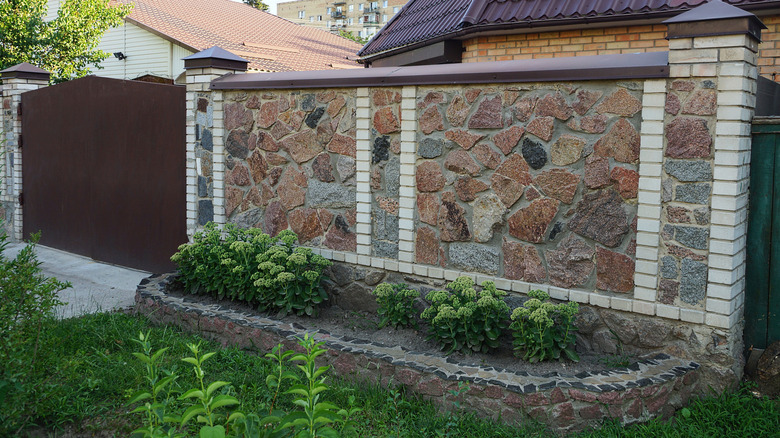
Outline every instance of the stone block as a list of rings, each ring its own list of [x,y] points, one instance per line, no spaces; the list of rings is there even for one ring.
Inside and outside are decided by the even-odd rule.
[[[698,204],[708,204],[711,189],[711,185],[704,183],[696,183],[694,184],[682,184],[677,186],[675,192],[674,201]]]
[[[680,299],[687,304],[695,305],[700,304],[706,295],[707,279],[707,264],[685,258],[681,264]]]
[[[694,161],[672,160],[668,160],[664,166],[666,173],[680,181],[686,182],[712,181],[712,167],[710,163],[706,161]]]
[[[497,274],[499,269],[500,253],[498,249],[489,246],[471,243],[459,242],[454,242],[449,245],[449,260],[453,267],[467,271],[471,271],[482,272],[488,274]]]

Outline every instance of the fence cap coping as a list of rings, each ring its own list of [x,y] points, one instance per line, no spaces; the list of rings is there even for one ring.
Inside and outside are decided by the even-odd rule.
[[[22,79],[39,79],[48,81],[50,77],[50,72],[26,62],[21,63],[0,71],[0,78],[5,79],[19,78]]]
[[[668,26],[667,39],[688,38],[693,37],[748,34],[760,41],[761,30],[767,28],[756,15],[720,0],[710,0],[710,1],[662,22]]]
[[[276,89],[331,88],[382,86],[472,84],[601,80],[667,78],[669,74],[668,52],[650,52],[645,53],[523,60],[397,67],[384,67],[357,69],[240,74],[223,76],[212,81],[210,89]]]
[[[184,69],[213,67],[241,71],[246,71],[249,61],[226,50],[217,46],[213,47],[183,58],[185,65]]]

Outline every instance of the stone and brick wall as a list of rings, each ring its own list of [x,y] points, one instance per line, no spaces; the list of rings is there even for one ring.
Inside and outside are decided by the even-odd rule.
[[[523,33],[470,38],[463,41],[463,53],[462,62],[480,62],[561,57],[664,51],[668,50],[669,43],[666,39],[666,24],[594,28],[559,31]],[[760,45],[758,65],[760,74],[768,79],[779,80],[780,68],[780,16],[773,15],[760,17],[768,29],[762,33],[762,41]]]
[[[581,347],[610,354],[621,344],[636,354],[664,353],[702,363],[703,381],[717,388],[737,381],[741,375],[745,248],[751,124],[755,103],[758,41],[748,33],[734,35],[672,38],[669,43],[667,78],[545,82],[545,72],[537,72],[539,79],[505,83],[442,83],[439,77],[426,81],[424,67],[404,67],[420,84],[386,85],[385,81],[346,88],[336,80],[327,88],[313,88],[302,80],[300,88],[289,88],[286,77],[269,88],[231,89],[224,84],[268,84],[271,76],[214,82],[218,89],[209,90],[204,75],[193,73],[193,120],[208,124],[209,105],[213,105],[213,180],[191,179],[193,218],[198,216],[195,200],[212,196],[214,221],[261,228],[272,235],[287,227],[299,234],[302,243],[335,262],[341,271],[372,270],[372,278],[389,278],[436,288],[462,275],[495,282],[497,288],[521,295],[532,289],[546,290],[553,299],[582,303]],[[371,286],[356,275],[329,285],[338,302],[369,302]],[[205,154],[204,142],[192,135],[190,155]],[[343,298],[358,293],[363,299]]]

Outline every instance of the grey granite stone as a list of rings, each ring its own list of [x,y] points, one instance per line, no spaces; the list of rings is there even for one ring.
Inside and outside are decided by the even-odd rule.
[[[694,227],[690,226],[675,226],[675,240],[684,245],[690,248],[703,250],[708,248],[707,247],[709,232],[707,228]]]
[[[662,202],[670,202],[672,199],[673,185],[673,181],[670,179],[665,179],[662,183]]]
[[[207,197],[208,195],[208,180],[207,178],[202,176],[198,176],[198,196],[201,197]]]
[[[386,190],[386,195],[389,197],[395,197],[399,196],[400,184],[400,160],[398,157],[390,158],[385,166]]]
[[[374,256],[379,257],[394,259],[398,259],[398,244],[379,240],[373,240],[372,244],[374,248]]]
[[[213,221],[213,204],[211,200],[202,200],[198,202],[198,221],[199,225],[205,225],[209,222]]]
[[[499,266],[500,254],[497,249],[489,246],[471,243],[459,242],[454,242],[449,245],[449,260],[454,267],[466,270],[494,274],[498,272]]]
[[[706,161],[667,160],[665,164],[665,170],[669,175],[674,177],[680,181],[686,182],[709,181],[712,179],[712,167],[710,163]]]
[[[373,228],[375,239],[394,241],[398,241],[399,237],[399,224],[398,217],[391,214],[379,208],[374,208],[373,217]]]
[[[675,258],[671,256],[666,256],[661,259],[662,264],[661,267],[661,274],[663,278],[668,278],[672,279],[677,278],[679,272],[677,262]]]
[[[418,155],[424,158],[428,158],[429,159],[438,157],[442,154],[444,146],[444,141],[441,139],[425,138],[419,143],[418,150]]]
[[[710,190],[710,184],[699,183],[701,184],[682,184],[677,186],[674,199],[676,201],[697,204],[707,204],[709,200]]]
[[[706,294],[707,276],[707,264],[686,258],[682,260],[680,290],[680,299],[687,304],[695,305],[700,303],[704,298]]]
[[[237,215],[229,221],[235,224],[240,228],[245,228],[245,229],[254,227],[262,221],[263,217],[264,210],[260,208],[253,208]]]
[[[356,205],[356,193],[354,188],[344,187],[343,185],[335,183],[328,183],[322,182],[316,179],[310,179],[308,183],[307,196],[310,207],[343,208],[350,208]]]

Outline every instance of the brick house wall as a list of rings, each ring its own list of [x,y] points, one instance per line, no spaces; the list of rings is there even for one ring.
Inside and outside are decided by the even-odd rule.
[[[547,32],[527,33],[507,35],[483,36],[464,40],[462,62],[474,62],[497,61],[614,54],[667,51],[666,24],[597,28]],[[762,32],[762,42],[759,46],[759,55],[758,64],[760,74],[768,79],[777,80],[780,73],[780,16],[760,17],[768,29]]]

